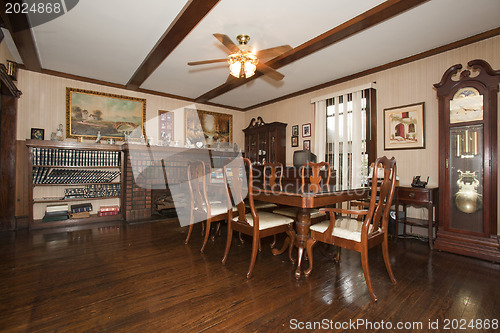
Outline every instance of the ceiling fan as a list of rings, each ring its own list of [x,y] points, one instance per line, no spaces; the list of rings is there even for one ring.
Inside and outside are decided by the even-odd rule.
[[[280,80],[284,78],[284,75],[260,61],[261,59],[272,58],[276,57],[293,49],[289,44],[257,51],[251,49],[251,47],[247,44],[250,39],[249,35],[241,34],[236,37],[239,45],[234,44],[228,36],[224,34],[214,34],[214,36],[227,48],[228,58],[192,62],[188,62],[189,66],[208,64],[222,62],[229,62],[230,74],[229,79],[232,76],[238,78],[248,78],[254,75],[255,71],[258,71],[276,80]]]

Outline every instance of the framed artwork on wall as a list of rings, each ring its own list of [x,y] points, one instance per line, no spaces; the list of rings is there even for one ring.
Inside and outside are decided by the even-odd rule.
[[[187,140],[194,144],[198,142],[202,142],[208,146],[215,145],[218,143],[232,143],[232,116],[233,115],[186,108],[185,111],[185,135]]]
[[[297,136],[292,136],[291,139],[291,146],[294,147],[298,147],[299,137]]]
[[[302,127],[302,136],[305,137],[310,137],[311,135],[311,123],[307,123],[309,124],[303,124]]]
[[[424,136],[424,102],[397,107],[384,109],[384,150],[409,149],[418,149],[425,148]]]
[[[31,128],[31,139],[40,140],[44,140],[44,129],[36,128]]]
[[[95,139],[99,132],[102,139],[110,139],[123,140],[126,133],[136,137],[145,136],[144,124],[146,115],[146,101],[145,99],[85,90],[67,87],[66,92],[66,126],[67,138],[78,138]]]
[[[310,150],[310,140],[304,140],[303,143],[303,149],[306,150]]]
[[[298,125],[293,125],[292,128],[292,136],[299,136],[299,132]]]
[[[166,111],[160,110],[158,111],[159,123],[159,140],[167,139],[168,138],[171,140],[175,139],[174,138],[174,113],[170,111]]]

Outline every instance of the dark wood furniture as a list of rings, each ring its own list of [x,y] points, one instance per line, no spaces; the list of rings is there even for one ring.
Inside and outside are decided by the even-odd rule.
[[[277,163],[265,162],[263,170],[263,178],[264,188],[268,187],[271,189],[282,189],[283,163]]]
[[[493,261],[500,262],[500,253],[499,238],[497,234],[498,212],[497,202],[498,170],[497,158],[498,94],[500,75],[500,70],[493,70],[489,64],[483,60],[472,60],[467,63],[468,68],[462,71],[462,65],[458,64],[451,67],[444,73],[440,82],[435,85],[439,103],[439,228],[434,246],[436,249]],[[461,71],[458,80],[455,75]]]
[[[270,202],[282,205],[297,207],[299,208],[296,215],[295,222],[297,234],[295,240],[295,244],[298,249],[298,262],[295,277],[298,279],[301,275],[301,266],[303,253],[309,236],[309,231],[311,224],[311,209],[324,207],[346,201],[359,200],[366,198],[368,192],[368,188],[337,188],[336,186],[328,185],[323,186],[320,191],[316,193],[308,192],[301,192],[301,184],[297,186],[284,186],[282,191],[278,191],[266,189],[254,189],[253,199],[257,200]]]
[[[123,212],[122,201],[124,194],[122,190],[123,186],[123,156],[120,145],[109,145],[89,143],[80,143],[64,141],[32,140],[26,140],[26,145],[29,150],[28,158],[29,172],[29,224],[30,229],[39,229],[53,227],[70,226],[100,222],[108,222],[114,220],[121,220]],[[81,203],[90,203],[94,206],[104,199],[117,199],[121,214],[108,216],[97,216],[94,209],[90,218],[69,219],[60,221],[42,222],[43,211],[47,205],[68,204],[68,206]],[[120,194],[111,196],[104,193],[105,197],[95,197],[67,198],[65,190],[71,188],[82,188],[87,185],[111,186],[118,186]],[[119,174],[113,181],[103,180],[112,173]]]
[[[275,256],[284,252],[288,245],[289,251],[289,257],[293,264],[292,252],[295,236],[295,232],[292,227],[294,220],[284,216],[264,211],[259,211],[255,208],[254,201],[252,164],[250,160],[246,158],[236,158],[223,168],[224,172],[234,202],[237,206],[238,211],[236,218],[232,219],[232,210],[229,211],[229,216],[226,247],[222,263],[225,264],[227,260],[232,240],[232,234],[233,230],[247,235],[252,236],[252,252],[250,264],[247,274],[247,278],[251,277],[260,245],[260,239],[265,237],[283,233],[288,235],[281,250],[273,249],[272,251]],[[250,208],[250,212],[246,213],[244,200],[247,195]],[[232,171],[228,175],[228,169]]]
[[[276,122],[266,124],[259,116],[258,121],[252,120],[248,127],[243,130],[245,134],[245,157],[250,159],[252,163],[260,165],[264,164],[264,162],[279,163],[286,164],[286,123]]]
[[[203,253],[207,244],[211,228],[212,222],[228,221],[229,216],[228,211],[232,209],[231,202],[227,189],[225,177],[222,186],[225,190],[225,199],[221,202],[210,202],[210,197],[213,195],[207,193],[207,170],[204,161],[193,161],[188,164],[187,169],[188,184],[190,195],[190,213],[189,230],[185,242],[187,244],[191,236],[194,224],[198,222],[205,221],[204,228],[204,240],[200,252]]]
[[[326,184],[330,184],[331,172],[330,164],[327,162],[318,162],[320,163],[307,162],[302,166],[301,171],[301,190],[302,192],[306,191],[316,193],[321,190],[322,185]],[[309,175],[307,176],[308,182],[306,182],[306,169],[310,169]],[[321,175],[320,170],[325,166],[325,173]],[[308,189],[305,188],[308,187]]]
[[[404,229],[403,233],[406,234],[406,225],[422,227],[426,227],[428,230],[429,246],[431,250],[435,247],[433,245],[434,241],[434,226],[436,229],[436,234],[438,230],[438,223],[437,218],[434,219],[433,207],[436,206],[436,214],[438,211],[439,195],[439,191],[438,187],[427,187],[423,188],[407,186],[397,186],[395,196],[395,209],[396,213],[395,234],[397,238],[398,232],[399,222],[404,223]],[[411,205],[419,207],[426,207],[428,211],[428,218],[424,220],[416,218],[411,218],[407,216],[407,205]],[[399,220],[399,205],[402,204],[405,217],[401,220]]]
[[[319,211],[330,213],[330,220],[311,226],[311,236],[307,241],[307,253],[309,261],[309,267],[305,272],[306,278],[310,274],[313,267],[313,253],[312,248],[318,241],[335,245],[337,249],[336,261],[339,262],[341,247],[360,252],[363,271],[368,290],[373,301],[378,301],[373,291],[368,262],[368,250],[381,244],[385,265],[393,284],[396,284],[390,262],[388,248],[388,218],[394,193],[396,180],[396,162],[394,157],[390,160],[384,156],[375,161],[375,171],[380,169],[384,170],[384,178],[378,187],[374,181],[368,210],[347,210],[335,208],[323,208]],[[351,217],[351,215],[364,216],[363,222]],[[334,214],[347,214],[350,216],[338,215]]]
[[[9,76],[4,65],[0,63],[0,185],[0,230],[12,230],[16,228],[15,212],[16,202],[16,197],[13,192],[16,186],[16,153],[17,121],[17,102],[21,94]]]

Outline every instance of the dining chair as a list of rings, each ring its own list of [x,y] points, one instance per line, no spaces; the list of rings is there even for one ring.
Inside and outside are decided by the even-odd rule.
[[[273,190],[281,190],[282,184],[283,167],[282,163],[276,163],[264,162],[263,171],[261,176],[262,178],[262,183],[264,188],[268,187]],[[259,201],[255,200],[254,203],[256,209],[271,211],[279,206],[269,202]],[[251,207],[247,199],[245,202],[245,206],[248,210]]]
[[[260,239],[266,237],[282,233],[287,233],[282,249],[272,249],[273,256],[281,254],[288,248],[289,257],[291,262],[295,262],[292,256],[292,251],[294,244],[295,236],[295,232],[292,226],[294,220],[287,217],[269,212],[256,209],[253,196],[253,179],[252,166],[250,160],[246,158],[237,158],[223,168],[234,203],[237,207],[237,216],[233,218],[231,210],[229,214],[230,218],[228,222],[226,247],[222,263],[226,263],[231,245],[233,230],[248,235],[252,237],[252,249],[250,265],[247,274],[247,278],[251,278],[259,248]],[[250,208],[248,213],[246,213],[244,201],[247,197]]]
[[[314,193],[319,192],[323,185],[327,185],[330,183],[331,175],[330,163],[326,162],[313,163],[315,162],[307,162],[300,168],[301,178],[301,192],[310,191]],[[294,207],[281,207],[273,211],[273,213],[284,215],[295,219],[297,214],[298,208]],[[323,212],[320,212],[319,209],[309,209],[311,224],[317,223],[324,219],[327,215]],[[326,168],[326,174],[320,174],[320,170],[324,167]],[[306,177],[306,169],[309,173],[309,177]]]
[[[362,210],[347,210],[336,208],[321,208],[320,211],[329,213],[330,219],[310,227],[310,237],[305,245],[309,261],[309,266],[305,273],[306,277],[310,275],[313,267],[313,247],[318,241],[337,246],[337,252],[336,261],[339,262],[341,248],[351,249],[360,253],[363,272],[368,290],[373,301],[378,301],[373,291],[368,264],[368,249],[381,244],[385,265],[392,283],[397,284],[390,264],[388,248],[388,217],[394,193],[396,178],[396,161],[383,156],[377,159],[375,163],[375,171],[383,170],[384,177],[378,183],[373,181],[370,200],[368,209]],[[364,220],[360,221],[350,216],[364,216]],[[348,216],[342,215],[336,216],[336,214],[348,214]]]
[[[214,222],[218,222],[227,221],[229,217],[228,212],[232,210],[231,202],[225,184],[221,186],[225,192],[225,202],[217,201],[210,202],[209,197],[207,194],[207,173],[204,161],[193,161],[188,163],[187,168],[187,177],[190,196],[190,221],[188,234],[185,241],[186,245],[189,241],[193,230],[194,224],[198,221],[206,221],[202,226],[202,235],[204,231],[203,245],[202,246],[200,252],[203,253],[207,244],[211,228],[211,224]]]

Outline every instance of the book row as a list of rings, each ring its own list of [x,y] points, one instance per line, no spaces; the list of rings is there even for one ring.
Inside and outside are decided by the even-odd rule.
[[[65,188],[65,195],[64,199],[92,198],[111,197],[115,197],[120,196],[121,193],[120,188],[120,184],[95,184],[87,185],[83,188]]]
[[[74,184],[97,183],[109,183],[116,179],[120,174],[119,170],[112,171],[110,170],[80,170],[62,169],[46,167],[33,167],[33,184]]]
[[[45,148],[39,148],[35,147],[33,150],[33,164],[36,165],[59,166],[96,167],[107,167],[120,166],[120,152],[116,151],[99,151],[85,150],[67,149]]]

